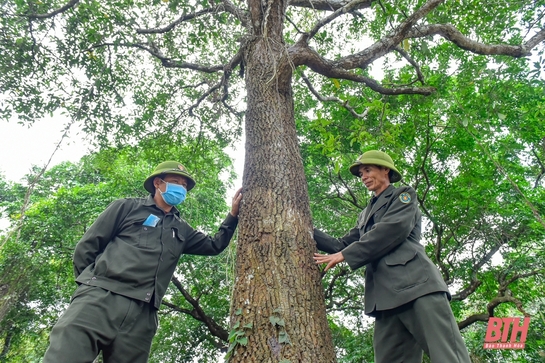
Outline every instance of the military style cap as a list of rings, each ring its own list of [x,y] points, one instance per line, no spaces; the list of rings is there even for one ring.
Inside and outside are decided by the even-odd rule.
[[[187,191],[189,191],[194,187],[196,183],[192,176],[188,172],[186,168],[181,164],[175,161],[166,161],[161,163],[156,167],[152,173],[144,182],[144,187],[148,192],[153,193],[155,192],[155,188],[153,184],[153,179],[161,174],[175,174],[180,175],[188,179],[188,184]]]
[[[389,178],[390,182],[395,182],[400,181],[402,177],[399,171],[395,167],[392,159],[389,155],[384,152],[376,150],[370,150],[361,155],[349,168],[351,173],[356,176],[359,176],[359,167],[362,165],[375,165],[382,166],[386,167],[390,169]]]

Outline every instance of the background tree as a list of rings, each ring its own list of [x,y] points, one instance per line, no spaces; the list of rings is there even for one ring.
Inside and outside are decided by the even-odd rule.
[[[544,37],[542,1],[502,4],[467,1],[449,3],[442,1],[306,1],[190,2],[75,2],[2,3],[2,116],[16,115],[29,122],[47,112],[64,110],[102,145],[127,143],[141,137],[177,133],[216,138],[226,145],[239,135],[240,117],[245,115],[246,155],[243,181],[245,200],[241,215],[237,275],[232,302],[230,347],[231,361],[269,361],[330,362],[335,360],[326,320],[321,277],[311,258],[314,247],[308,195],[295,120],[296,114],[303,151],[315,127],[324,129],[323,152],[335,176],[353,155],[330,152],[335,146],[350,146],[350,151],[389,146],[397,160],[405,160],[406,180],[417,187],[422,208],[429,218],[429,249],[460,301],[484,283],[478,273],[494,254],[518,242],[503,232],[529,233],[528,249],[542,239],[542,206],[532,201],[525,180],[515,180],[506,171],[507,149],[492,149],[491,137],[501,137],[505,129],[490,120],[496,99],[488,99],[490,107],[472,103],[468,97],[486,88],[469,87],[474,80],[486,82],[486,75],[498,68],[526,79],[539,74]],[[508,269],[506,275],[490,273],[498,283],[498,304],[510,301],[505,286],[540,275],[536,258],[527,270]],[[493,202],[521,208],[519,217],[486,210],[466,221],[456,219]],[[336,195],[357,209],[362,203],[343,174]],[[530,75],[524,61],[512,62],[505,57],[525,57],[537,46],[538,64]],[[522,145],[517,156],[523,155],[529,143],[505,136],[503,146]],[[472,187],[482,179],[477,202],[459,183]],[[383,60],[381,82],[370,77],[379,60]],[[510,189],[500,196],[487,194],[491,185]],[[310,95],[333,105],[311,107]],[[470,180],[473,166],[489,167]],[[406,98],[394,95],[433,95],[431,98]],[[456,209],[446,211],[444,204],[455,199]],[[521,116],[497,112],[499,120]],[[231,76],[237,66],[245,82]],[[320,190],[330,192],[339,181],[330,178],[331,187]],[[488,228],[492,220],[505,228]],[[536,160],[542,160],[541,149],[535,150]],[[471,219],[480,229],[464,224]],[[541,196],[537,177],[535,196]],[[292,90],[294,72],[298,83]]]
[[[351,151],[355,137],[367,137],[370,147],[383,147],[398,155],[400,169],[404,171],[404,181],[416,188],[422,210],[425,216],[425,242],[430,256],[437,264],[454,295],[452,305],[476,361],[490,361],[491,352],[482,351],[482,345],[488,316],[530,315],[538,320],[543,289],[543,253],[544,229],[538,218],[543,215],[543,188],[542,173],[544,122],[540,110],[544,97],[542,81],[528,80],[526,72],[499,69],[482,74],[454,75],[444,80],[436,95],[428,97],[404,97],[386,98],[376,107],[369,106],[364,122],[368,133],[353,132],[354,124],[348,111],[338,107],[322,111],[316,120],[303,120],[299,126],[311,134],[303,145],[308,179],[315,223],[339,236],[355,222],[353,217],[361,207],[365,196],[357,193],[361,188],[355,187],[356,180],[345,167],[358,156]],[[496,361],[542,361],[543,350],[539,345],[544,336],[536,330],[540,323],[532,327],[536,338],[525,351],[532,354],[521,356],[508,351]],[[326,290],[329,296],[337,297],[336,288],[344,292],[350,285],[342,269],[337,271],[339,279],[332,279]],[[341,298],[343,314],[357,316]],[[338,88],[330,84],[337,96],[342,97],[346,84]],[[465,98],[449,101],[445,95],[455,96],[461,93]],[[355,290],[350,301],[357,305],[355,298],[361,295]],[[330,304],[338,303],[332,298]]]
[[[212,233],[226,214],[225,191],[233,177],[231,162],[216,144],[209,141],[166,137],[139,143],[138,147],[105,150],[97,154],[86,157],[78,164],[63,163],[46,172],[36,186],[28,208],[23,217],[19,215],[24,187],[13,188],[8,192],[16,197],[2,203],[17,229],[2,238],[3,247],[0,254],[0,281],[3,293],[0,310],[3,314],[0,324],[4,347],[1,361],[14,362],[38,361],[44,355],[50,329],[65,309],[76,286],[73,278],[72,256],[75,245],[97,216],[115,199],[128,196],[146,196],[142,183],[158,161],[176,157],[193,170],[200,187],[191,193],[181,209],[185,219],[197,228]],[[156,361],[175,361],[185,347],[188,352],[184,358],[191,362],[196,355],[203,362],[214,362],[222,339],[226,341],[227,333],[224,327],[218,327],[218,333],[201,334],[214,318],[223,324],[229,308],[227,300],[232,273],[227,267],[229,263],[195,256],[185,256],[181,261],[175,280],[165,299],[161,317],[162,328],[156,342],[160,342],[160,348],[154,345],[153,353]],[[199,335],[200,345],[189,348],[183,342],[192,341],[192,335]],[[179,344],[169,344],[164,337],[176,338]],[[217,295],[210,295],[211,285],[215,288]],[[223,261],[230,259],[230,254],[222,254]],[[23,224],[17,224],[19,218],[24,218]],[[200,157],[190,157],[197,152]]]

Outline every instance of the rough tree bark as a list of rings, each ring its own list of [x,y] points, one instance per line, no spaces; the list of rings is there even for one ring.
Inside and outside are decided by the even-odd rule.
[[[327,321],[319,268],[313,263],[312,254],[316,250],[312,235],[312,227],[306,181],[296,133],[291,82],[293,70],[282,36],[282,25],[286,3],[278,0],[271,1],[262,10],[260,1],[249,0],[254,36],[248,40],[244,58],[247,92],[246,135],[246,153],[243,180],[244,203],[241,212],[237,256],[237,278],[232,302],[231,319],[231,362],[285,362],[330,363],[336,361],[331,335]]]

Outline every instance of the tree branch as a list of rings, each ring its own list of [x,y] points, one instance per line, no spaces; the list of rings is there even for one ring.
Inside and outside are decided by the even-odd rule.
[[[197,320],[202,321],[200,317],[194,309],[192,310],[182,308],[163,299],[162,304],[163,305],[169,307],[171,310],[185,314],[189,315]]]
[[[337,307],[336,311],[343,310],[347,310],[352,308],[350,306],[346,307],[343,306],[347,303],[347,302],[355,300],[356,298],[359,294],[347,294],[344,298],[338,301],[333,301],[331,305],[333,305],[331,306],[326,306],[327,309],[333,308],[333,306],[338,306]]]
[[[365,110],[362,114],[358,114],[348,103],[348,101],[344,101],[336,97],[325,97],[318,93],[312,85],[310,81],[302,70],[300,73],[303,80],[312,94],[314,94],[317,99],[322,102],[335,102],[339,104],[346,109],[356,118],[362,119],[366,117],[369,111],[369,107],[365,109]]]
[[[334,11],[339,9],[345,6],[352,1],[346,0],[291,0],[288,5],[291,6],[309,8],[315,10]],[[367,0],[359,3],[354,9],[360,9],[369,8],[374,0]]]
[[[31,19],[42,19],[51,18],[58,14],[63,12],[69,9],[74,7],[78,4],[80,0],[71,0],[65,5],[60,8],[53,11],[49,13],[43,14],[29,14],[23,15]]]
[[[228,331],[226,330],[218,324],[210,317],[205,313],[200,305],[198,300],[193,298],[183,287],[180,281],[175,277],[171,278],[173,283],[181,293],[189,304],[193,305],[193,310],[189,314],[197,320],[203,322],[206,326],[212,335],[213,335],[224,341],[228,341]],[[175,307],[171,304],[163,302],[164,305],[174,308]],[[180,311],[180,307],[175,310]],[[182,312],[187,314],[187,312],[183,311]]]
[[[535,190],[538,186],[541,179],[545,173],[545,166],[539,157],[538,153],[536,152],[535,148],[532,148],[532,152],[538,163],[540,167],[540,172],[536,179],[535,183],[534,184],[534,188]]]
[[[508,240],[505,238],[499,240],[499,242],[490,249],[477,263],[473,265],[473,270],[475,271],[479,271],[484,264],[490,261],[494,254],[499,251],[502,246],[507,243]]]
[[[296,23],[292,21],[290,17],[286,15],[286,19],[294,28],[297,32],[299,34],[305,34],[305,32],[299,29],[299,28]]]
[[[249,28],[249,15],[243,10],[237,7],[229,0],[222,0],[222,4],[227,12],[228,12],[235,16],[241,23],[245,28]]]
[[[244,15],[242,10],[236,7],[231,1],[227,0],[222,0],[222,4],[217,5],[211,8],[205,9],[188,14],[183,15],[179,18],[165,27],[159,28],[144,29],[142,28],[135,30],[139,34],[155,34],[164,33],[168,32],[173,29],[177,26],[186,21],[194,19],[204,15],[213,13],[217,13],[221,11],[225,11],[233,15],[246,27],[248,21],[247,16]]]
[[[341,176],[339,172],[336,177],[341,181],[342,185],[346,188],[351,198],[344,197],[342,192],[338,188],[336,183],[337,179],[334,179],[330,169],[329,171],[328,178],[331,184],[335,188],[336,192],[336,196],[327,199],[332,199],[336,198],[349,203],[362,210],[366,207],[358,204],[358,198],[354,194],[352,190]]]
[[[425,84],[424,77],[421,71],[420,67],[405,50],[398,46],[397,45],[394,49],[399,53],[414,67],[417,74],[418,80],[422,83],[420,84]]]
[[[427,161],[429,157],[430,159],[431,148],[434,143],[430,137],[430,133],[432,129],[430,126],[430,118],[428,113],[427,121],[426,136],[426,147],[422,162],[419,169],[421,170],[424,177],[426,181],[426,187],[423,193],[421,193],[421,200],[419,204],[424,205],[427,195],[431,187],[431,183],[427,172],[425,167]],[[418,187],[420,178],[415,186],[415,191]],[[430,214],[428,217],[433,221]]]
[[[435,87],[400,87],[392,88],[384,87],[376,81],[366,76],[360,75],[342,68],[334,62],[323,58],[315,51],[309,47],[299,43],[289,49],[290,56],[292,57],[292,63],[296,66],[303,65],[307,66],[317,73],[330,78],[344,79],[364,84],[376,92],[387,95],[413,94],[430,95],[435,92]]]
[[[443,248],[442,241],[443,232],[443,228],[439,227],[433,222],[433,227],[437,233],[436,242],[434,250],[434,254],[437,265],[438,264],[443,276],[444,281],[449,285],[452,281],[449,270],[443,262],[441,257],[441,253]]]
[[[333,294],[336,281],[340,278],[349,274],[348,268],[342,267],[338,269],[337,269],[330,282],[325,292],[325,299],[330,300],[330,303],[325,308],[329,308],[333,307],[334,303],[333,298]]]
[[[503,296],[499,296],[492,299],[487,306],[488,315],[491,317],[494,316],[494,311],[496,307],[503,303],[505,303],[509,302],[515,304],[515,305],[519,311],[523,313],[526,317],[530,315],[524,310],[522,302],[514,297],[509,295],[505,295]]]
[[[503,290],[507,290],[508,285],[509,285],[519,279],[533,276],[540,275],[544,272],[544,269],[538,269],[525,273],[519,274],[515,274],[509,279],[503,280],[502,283]]]
[[[482,286],[482,281],[480,281],[474,278],[466,288],[457,293],[453,295],[452,296],[451,300],[454,301],[461,301],[465,299],[470,295],[476,291],[478,287]]]
[[[475,314],[468,317],[462,321],[458,323],[458,327],[460,330],[478,321],[486,322],[489,318],[494,316],[495,308],[501,304],[510,302],[514,304],[521,313],[525,316],[530,316],[530,314],[526,312],[521,301],[511,296],[506,295],[493,298],[487,306],[487,313]]]
[[[217,102],[222,102],[229,110],[237,115],[241,115],[225,103],[228,96],[228,81],[233,69],[242,61],[243,47],[237,53],[227,64],[214,66],[204,66],[192,63],[180,62],[174,61],[164,56],[155,44],[125,43],[116,44],[112,43],[102,43],[95,45],[86,50],[90,51],[90,50],[106,46],[122,46],[136,48],[144,50],[160,60],[163,66],[169,68],[182,68],[195,70],[207,73],[215,73],[221,71],[223,71],[222,79],[199,97],[194,104],[187,109],[188,114],[193,116],[193,110],[199,106],[201,102],[214,92],[223,87],[223,91],[222,96],[214,100]]]
[[[386,36],[361,52],[342,58],[334,62],[335,67],[345,68],[343,69],[365,68],[375,60],[380,58],[390,52],[401,43],[401,41],[407,37],[406,35],[418,21],[427,15],[439,5],[445,1],[443,0],[430,0],[417,10],[396,28],[393,34]]]
[[[498,239],[498,243],[497,243],[482,257],[472,266],[472,279],[469,286],[464,289],[456,294],[452,296],[452,300],[464,300],[468,296],[474,292],[482,283],[477,277],[477,272],[483,267],[485,263],[489,262],[494,254],[504,245],[510,240],[506,236],[502,235],[502,238]],[[517,279],[521,277],[527,277],[525,276],[519,276],[511,280],[506,284],[505,284],[500,281],[500,293],[503,291],[501,287],[505,285],[506,286]]]
[[[475,314],[470,316],[464,320],[458,323],[458,327],[460,330],[478,321],[480,321],[487,322],[490,316],[487,314]]]
[[[362,4],[368,5],[367,4],[371,5],[369,0],[352,0],[342,7],[337,9],[334,13],[322,19],[316,23],[310,32],[304,33],[299,41],[306,43],[324,26],[328,24],[340,16],[359,8],[357,7]]]
[[[166,26],[162,28],[158,28],[144,29],[145,28],[136,29],[137,34],[152,34],[165,33],[175,28],[175,27],[183,22],[194,19],[203,15],[217,12],[223,5],[217,5],[214,7],[205,9],[188,14],[183,15],[179,18],[173,22]]]
[[[203,93],[197,100],[188,110],[189,115],[193,116],[193,110],[199,106],[201,102],[205,99],[211,94],[217,90],[223,88],[222,96],[212,101],[217,102],[221,102],[227,106],[226,101],[228,97],[228,80],[231,74],[234,67],[242,61],[242,50],[238,50],[240,51],[232,58],[230,62],[223,67],[223,74],[222,79],[218,83],[211,87],[208,91]],[[230,111],[234,111],[231,107],[227,107]]]
[[[205,66],[197,64],[192,63],[182,62],[175,61],[169,58],[164,56],[155,44],[151,43],[146,44],[142,43],[121,43],[117,44],[113,43],[102,43],[100,44],[96,44],[86,50],[90,50],[106,46],[119,46],[135,48],[141,49],[146,51],[161,61],[162,65],[167,68],[179,68],[190,69],[200,71],[206,73],[214,73],[223,70],[224,66],[223,65],[209,66]]]
[[[201,104],[203,100],[207,98],[209,95],[218,90],[222,87],[223,82],[221,79],[221,81],[217,83],[213,86],[207,91],[202,94],[201,95],[196,101],[194,104],[189,107],[188,112],[189,115],[194,116],[193,110],[194,110]]]
[[[337,176],[350,195],[351,199],[343,198],[341,198],[341,199],[351,203],[353,205],[361,210],[362,210],[366,207],[363,205],[359,204],[358,199],[344,179],[342,177],[340,173],[338,173]]]
[[[485,55],[505,55],[513,57],[523,57],[531,54],[531,49],[540,43],[545,39],[545,28],[540,31],[528,41],[520,45],[511,45],[503,44],[489,45],[472,40],[464,35],[451,24],[435,24],[433,25],[427,25],[419,26],[407,33],[406,38],[418,38],[433,35],[439,35],[450,41],[462,49],[478,54]]]
[[[458,323],[459,329],[462,329],[478,321],[488,321],[489,317],[494,317],[495,308],[504,303],[513,303],[520,312],[525,316],[530,316],[530,314],[524,310],[522,301],[511,295],[511,291],[506,287],[510,284],[519,279],[532,276],[540,275],[543,273],[543,269],[539,269],[521,274],[516,274],[509,279],[505,279],[506,273],[499,277],[500,286],[499,287],[498,296],[492,299],[487,305],[487,314],[475,314]]]

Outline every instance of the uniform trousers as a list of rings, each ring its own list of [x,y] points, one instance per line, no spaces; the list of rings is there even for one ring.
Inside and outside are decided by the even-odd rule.
[[[157,329],[157,310],[147,303],[122,296],[101,288],[82,284],[77,289],[68,308],[53,328],[50,335],[50,344],[44,357],[43,363],[92,363],[102,350],[104,363],[147,363],[152,341]]]
[[[441,292],[423,296],[398,308],[386,311],[377,312],[374,337],[375,363],[422,363],[423,351],[429,355],[432,363],[471,363],[467,349],[460,333],[445,293]]]

